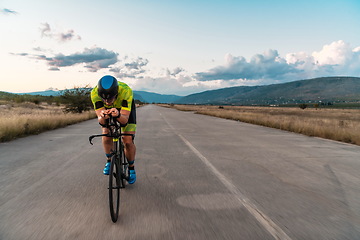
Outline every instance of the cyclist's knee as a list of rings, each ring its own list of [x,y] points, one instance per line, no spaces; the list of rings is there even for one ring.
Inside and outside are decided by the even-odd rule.
[[[136,152],[136,148],[135,144],[131,143],[127,143],[129,144],[125,144],[125,150],[127,154],[126,157],[127,155],[128,160],[133,159],[135,155],[134,155]]]
[[[122,139],[125,145],[126,144],[128,143],[133,144],[133,137],[131,136],[123,136]]]
[[[103,137],[103,142],[102,140],[103,144],[107,145],[111,145],[112,143],[112,139],[108,137]]]
[[[102,127],[102,134],[108,134],[109,133],[109,129],[107,128]]]

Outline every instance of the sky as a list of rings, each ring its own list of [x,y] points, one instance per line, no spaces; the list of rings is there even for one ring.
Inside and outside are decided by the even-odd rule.
[[[178,0],[90,0],[0,0],[0,91],[20,93],[88,86],[93,88],[102,76],[111,75],[128,84],[132,89],[167,94],[186,95],[203,91],[235,86],[249,86],[274,84],[318,77],[337,76],[349,76],[360,77],[360,0],[251,0]]]

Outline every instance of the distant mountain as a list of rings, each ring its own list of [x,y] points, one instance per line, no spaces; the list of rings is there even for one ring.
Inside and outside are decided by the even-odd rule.
[[[150,103],[167,103],[190,104],[208,104],[231,105],[258,105],[281,104],[286,104],[308,102],[325,102],[348,101],[356,102],[360,101],[360,78],[356,77],[325,77],[306,80],[302,80],[279,84],[256,86],[243,86],[226,88],[193,94],[183,97],[175,95],[166,95],[143,91],[134,91],[134,98],[143,102]],[[46,91],[25,93],[23,94],[49,96],[57,96],[61,94],[61,91],[55,91],[50,89]],[[6,95],[11,93],[2,93]]]
[[[236,105],[271,104],[284,104],[305,102],[312,101],[310,102],[343,101],[360,101],[360,78],[356,77],[326,77],[322,78],[318,78],[271,85],[255,86],[245,86],[226,88],[193,94],[183,97],[176,101],[175,103],[186,104],[232,104]]]
[[[138,100],[144,103],[146,103],[146,101],[142,98],[143,97],[138,94],[134,92],[133,93],[133,98],[136,100]]]
[[[34,95],[49,96],[57,96],[61,94],[61,91],[47,90],[45,91],[34,92],[24,93],[19,93],[17,94],[23,95],[27,94],[30,95]]]
[[[138,95],[139,96],[145,101],[142,102],[153,103],[172,103],[176,101],[181,98],[181,96],[173,95],[166,95],[149,92],[143,91],[134,91],[134,96]],[[136,98],[135,96],[134,98]]]
[[[175,95],[166,95],[149,92],[143,91],[133,91],[134,95],[134,99],[139,100],[143,102],[150,103],[172,103],[182,97]],[[19,93],[20,95],[24,95],[26,94],[31,95],[52,96],[58,96],[62,94],[62,90],[53,91],[55,90],[48,90],[44,91],[35,92],[23,93]]]

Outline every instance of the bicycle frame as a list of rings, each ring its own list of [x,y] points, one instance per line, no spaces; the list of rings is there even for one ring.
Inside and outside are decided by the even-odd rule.
[[[121,132],[121,126],[119,122],[114,118],[110,115],[109,121],[106,126],[109,130],[109,133],[105,134],[90,135],[89,140],[90,144],[93,146],[92,139],[96,137],[111,137],[113,141],[113,147],[111,150],[111,162],[109,178],[109,202],[111,218],[114,223],[117,221],[118,217],[120,201],[120,189],[125,188],[125,184],[124,180],[128,181],[128,177],[127,172],[128,163],[125,156],[124,149],[124,145],[121,139],[122,136],[130,136],[134,137],[134,134],[126,134]],[[113,200],[115,200],[115,204],[114,204]],[[112,192],[115,191],[115,194]]]
[[[111,150],[111,154],[112,156],[117,155],[117,159],[116,159],[119,164],[124,164],[127,165],[127,161],[126,160],[126,164],[124,163],[125,161],[121,161],[121,153],[124,152],[124,145],[118,140],[122,141],[121,138],[123,136],[130,136],[134,137],[134,134],[130,134],[124,133],[121,132],[121,126],[119,122],[113,117],[110,115],[109,121],[106,126],[109,130],[109,133],[105,134],[102,134],[92,135],[89,137],[89,141],[91,145],[93,145],[92,140],[96,137],[111,137],[113,141],[113,149]],[[120,177],[124,178],[124,176]],[[127,181],[128,179],[125,178]]]

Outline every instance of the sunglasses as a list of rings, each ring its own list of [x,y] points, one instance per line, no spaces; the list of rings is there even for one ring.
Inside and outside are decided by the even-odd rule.
[[[116,99],[117,95],[113,96],[115,97],[107,98],[103,98],[101,99],[105,102],[112,102]]]

